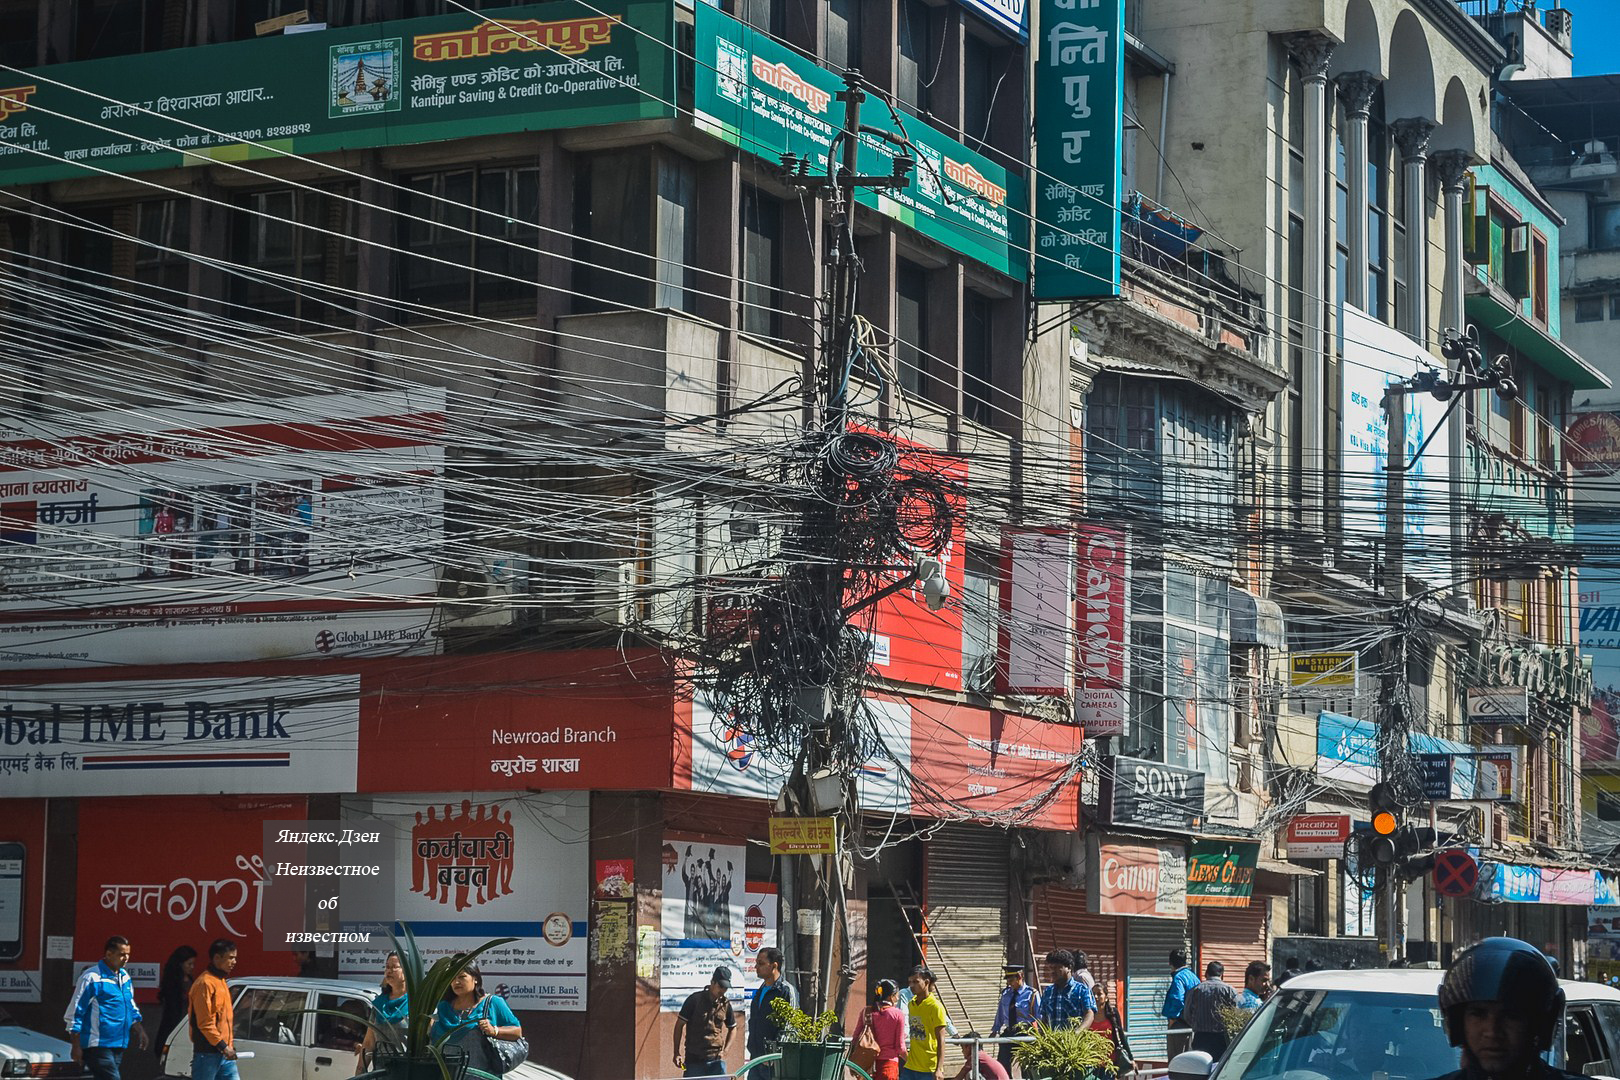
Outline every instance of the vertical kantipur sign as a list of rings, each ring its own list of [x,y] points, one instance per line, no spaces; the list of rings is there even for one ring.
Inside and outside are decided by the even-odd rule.
[[[1123,0],[1041,0],[1036,89],[1035,241],[1033,255],[1033,291],[1037,301],[1117,296],[1120,278],[1122,101],[1123,97]]]

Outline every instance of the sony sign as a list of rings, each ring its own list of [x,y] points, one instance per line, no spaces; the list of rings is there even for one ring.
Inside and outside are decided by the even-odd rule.
[[[1122,756],[1106,758],[1100,789],[1100,809],[1111,823],[1181,830],[1195,829],[1201,824],[1205,808],[1205,778],[1202,773],[1157,762]]]

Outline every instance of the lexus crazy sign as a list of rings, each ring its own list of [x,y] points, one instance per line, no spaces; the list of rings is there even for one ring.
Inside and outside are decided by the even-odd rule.
[[[1100,787],[1100,807],[1110,823],[1181,830],[1197,828],[1201,823],[1205,808],[1205,778],[1202,773],[1157,762],[1122,756],[1105,758]]]

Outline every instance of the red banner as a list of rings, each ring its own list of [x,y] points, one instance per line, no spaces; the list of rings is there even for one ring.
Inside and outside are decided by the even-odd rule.
[[[1124,735],[1127,715],[1126,666],[1128,542],[1124,531],[1096,526],[1081,526],[1077,531],[1078,553],[1079,662],[1082,685],[1077,697],[1077,719],[1090,736]]]
[[[476,791],[669,788],[672,784],[676,744],[673,682],[669,667],[655,653],[626,654],[616,650],[581,650],[564,652],[502,653],[427,660],[395,665],[365,678],[361,718],[359,792],[419,791],[429,775],[436,789]]]
[[[958,818],[964,810],[987,817],[1019,814],[1023,825],[1058,830],[1078,829],[1079,777],[1066,774],[1080,753],[1083,731],[1077,726],[1054,724],[999,711],[913,699],[911,713],[911,799],[914,814],[927,817]]]
[[[306,800],[301,797],[99,797],[80,803],[74,960],[80,966],[100,960],[102,943],[115,934],[131,940],[131,968],[142,1000],[153,1000],[160,965],[179,945],[191,945],[204,957],[212,940],[224,937],[238,942],[238,974],[293,975],[297,967],[292,952],[264,952],[259,918],[266,874],[262,862],[264,821],[307,819]]]
[[[1290,820],[1285,835],[1289,858],[1343,858],[1343,847],[1351,832],[1350,817],[1344,814],[1309,814],[1297,816]]]

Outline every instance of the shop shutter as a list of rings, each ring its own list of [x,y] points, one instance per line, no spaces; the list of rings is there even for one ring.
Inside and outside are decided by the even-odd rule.
[[[1166,1061],[1166,1022],[1161,1014],[1164,997],[1173,973],[1167,961],[1171,951],[1185,947],[1186,922],[1175,919],[1128,918],[1127,922],[1126,987],[1126,1028],[1132,1049],[1138,1060]]]
[[[926,857],[926,961],[937,977],[943,1003],[959,1033],[974,1029],[986,1034],[993,1020],[1002,984],[1001,969],[1009,948],[1006,931],[1006,910],[1008,902],[1009,841],[1007,831],[972,825],[946,825],[928,842]]]
[[[1085,890],[1046,885],[1036,888],[1034,899],[1034,936],[1037,973],[1045,979],[1041,959],[1052,949],[1082,950],[1088,955],[1089,969],[1097,981],[1109,983],[1118,1001],[1123,944],[1120,939],[1124,920],[1117,917],[1092,914],[1087,909],[1088,898]]]
[[[1203,908],[1198,910],[1198,974],[1202,975],[1205,967],[1210,961],[1220,961],[1225,967],[1224,980],[1236,987],[1242,987],[1244,969],[1251,961],[1268,959],[1266,932],[1268,923],[1269,903],[1261,901],[1244,908]]]

